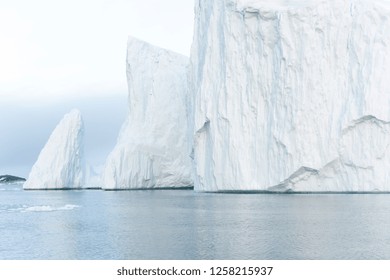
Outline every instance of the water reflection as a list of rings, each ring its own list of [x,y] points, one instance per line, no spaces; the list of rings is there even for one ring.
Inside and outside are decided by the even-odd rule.
[[[141,191],[115,192],[93,191],[50,191],[28,192],[2,191],[0,202],[0,259],[6,259],[390,259],[390,235],[387,230],[390,226],[390,195],[382,194],[288,195],[266,194],[205,194],[188,191]],[[53,207],[56,211],[39,211],[31,212],[5,211],[15,206],[22,205],[30,207],[46,205]],[[62,207],[66,205],[76,205],[81,207]]]

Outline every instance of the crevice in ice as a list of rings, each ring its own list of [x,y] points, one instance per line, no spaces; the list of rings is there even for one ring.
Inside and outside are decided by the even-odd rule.
[[[386,125],[390,124],[390,122],[380,119],[372,115],[366,115],[362,117],[352,121],[349,126],[348,126],[342,130],[343,134],[345,134],[350,131],[356,128],[360,125],[366,123],[371,123],[376,125],[380,127],[382,127],[382,125]]]
[[[318,172],[318,170],[308,167],[302,166],[288,178],[288,180],[292,180],[296,178],[300,177],[304,174],[308,173],[313,174],[317,174]]]
[[[268,191],[293,191],[294,189],[294,184],[300,181],[305,180],[314,175],[318,175],[319,171],[317,169],[309,168],[311,167],[302,166],[285,180],[279,184],[268,188]]]
[[[204,123],[202,127],[196,131],[196,135],[197,135],[209,130],[210,122],[211,121],[207,119]]]
[[[372,170],[371,171],[375,168],[372,166],[363,166],[357,165],[353,163],[349,162],[342,162],[343,165],[356,169],[368,170]]]

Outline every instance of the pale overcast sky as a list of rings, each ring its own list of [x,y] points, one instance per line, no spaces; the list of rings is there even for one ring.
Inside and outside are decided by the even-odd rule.
[[[131,35],[188,56],[192,39],[193,13],[193,0],[187,0],[24,0],[0,0],[0,95],[14,96],[19,95],[33,97],[35,96],[106,93],[126,90],[125,75],[125,55],[127,35]]]
[[[9,173],[26,176],[52,130],[65,113],[74,107],[79,107],[84,115],[86,130],[86,149],[93,164],[100,165],[114,144],[118,133],[127,111],[127,89],[125,69],[126,47],[127,36],[131,35],[162,47],[167,48],[188,56],[192,40],[193,26],[193,0],[8,0],[0,0],[0,174]]]

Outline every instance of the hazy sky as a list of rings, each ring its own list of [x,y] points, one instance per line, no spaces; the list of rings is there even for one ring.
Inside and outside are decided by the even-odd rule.
[[[66,112],[75,107],[80,108],[84,117],[86,129],[86,148],[89,161],[95,165],[102,165],[105,157],[114,145],[118,133],[127,111],[127,89],[125,69],[126,47],[127,36],[130,35],[189,56],[193,27],[193,0],[4,0],[0,0],[0,174],[9,173],[20,173],[15,175],[27,176],[30,168],[54,127]]]

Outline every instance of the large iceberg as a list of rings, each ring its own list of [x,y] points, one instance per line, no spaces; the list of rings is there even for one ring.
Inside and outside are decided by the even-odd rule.
[[[23,185],[24,189],[58,189],[79,188],[83,186],[84,182],[84,173],[85,165],[83,149],[83,140],[84,130],[82,118],[80,112],[76,109],[66,114],[54,130],[46,144],[40,153],[36,162],[33,166],[27,180]]]
[[[194,136],[195,190],[204,191],[256,190],[262,191],[390,191],[390,135],[390,54],[390,2],[379,0],[326,0],[321,1],[307,0],[274,1],[258,0],[196,0],[195,32],[191,56],[191,83],[192,101],[190,129]]]
[[[186,112],[187,108],[188,85],[187,74],[189,62],[188,58],[170,51],[156,47],[129,36],[127,55],[127,76],[129,92],[129,115],[121,130],[117,143],[107,160],[102,175],[101,185],[103,189],[125,189],[179,187],[193,186],[190,152],[191,144],[188,136]]]

